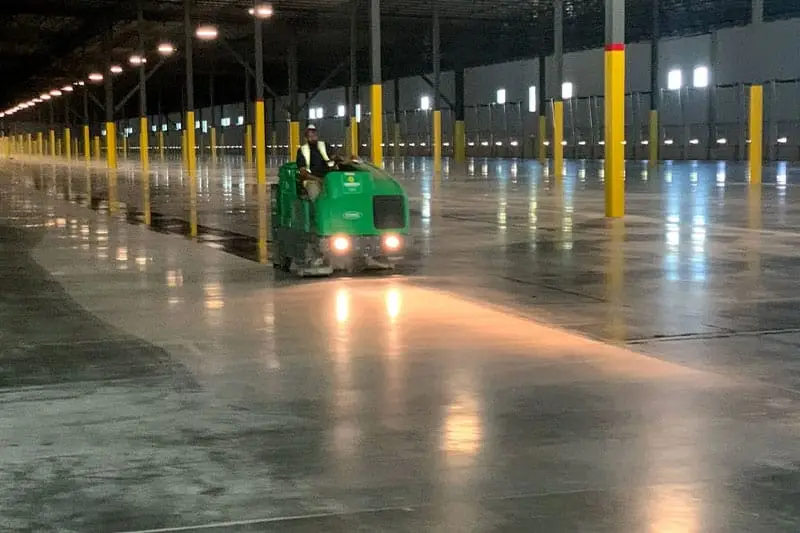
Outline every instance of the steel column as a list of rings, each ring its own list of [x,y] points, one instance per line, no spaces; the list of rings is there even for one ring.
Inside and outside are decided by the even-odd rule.
[[[358,157],[360,147],[358,130],[359,126],[357,119],[356,108],[358,97],[358,83],[357,60],[358,36],[358,16],[359,0],[352,0],[352,8],[350,24],[350,81],[348,89],[349,101],[348,109],[349,123],[347,142],[351,156]]]
[[[383,118],[381,58],[381,37],[380,0],[370,0],[370,46],[371,68],[370,130],[371,138],[371,161],[377,166],[382,166],[383,160],[382,142],[383,128]]]
[[[139,82],[139,146],[141,170],[146,173],[149,169],[149,138],[147,112],[146,85],[146,69],[144,61],[144,18],[142,0],[138,1],[137,25],[139,42],[139,53],[142,60],[138,70]]]
[[[432,42],[433,74],[434,108],[433,106],[433,147],[432,151],[433,159],[433,169],[435,173],[441,172],[442,160],[442,134],[441,111],[441,96],[440,92],[441,78],[440,28],[439,5],[439,0],[432,0],[433,7]]]
[[[755,185],[760,185],[762,181],[763,153],[763,87],[760,85],[752,85],[750,89],[749,112],[749,122],[748,126],[749,136],[749,144],[748,148],[749,158],[749,164],[750,184]]]
[[[458,68],[455,72],[455,107],[454,112],[455,116],[454,133],[454,158],[457,163],[464,163],[466,160],[466,142],[465,119],[464,77],[464,68]]]
[[[288,53],[288,63],[289,81],[290,103],[289,154],[290,159],[294,158],[300,146],[300,133],[298,111],[298,72],[297,35],[293,34],[290,41]]]
[[[605,75],[605,190],[606,216],[615,218],[624,216],[625,160],[625,9],[625,0],[605,0],[606,22]]]
[[[649,126],[648,148],[649,154],[649,162],[651,167],[656,166],[658,162],[660,142],[659,114],[660,94],[660,85],[659,81],[660,77],[659,52],[660,30],[660,0],[652,0],[652,30],[651,47],[650,70],[650,103]]]
[[[267,222],[266,169],[266,130],[264,100],[263,47],[263,33],[262,20],[255,15],[254,32],[255,60],[255,72],[256,94],[254,110],[255,116],[256,167],[259,213],[258,219],[259,223],[258,253],[260,263],[267,263]]]
[[[547,124],[546,117],[547,111],[546,107],[547,103],[546,90],[547,92],[546,60],[546,56],[539,56],[539,87],[537,96],[538,100],[537,106],[538,110],[537,148],[538,159],[541,164],[545,164],[547,153],[546,147],[547,129]]]
[[[554,166],[554,174],[557,179],[561,178],[564,172],[563,151],[564,116],[563,109],[562,89],[564,81],[563,72],[563,0],[554,0],[554,58],[556,73],[556,95],[553,108],[553,137],[552,141]]]
[[[186,102],[184,131],[186,132],[185,157],[190,177],[190,184],[193,188],[192,201],[196,201],[193,194],[196,189],[196,181],[195,177],[197,160],[195,148],[196,144],[194,79],[193,60],[193,32],[191,16],[191,6],[192,0],[184,0],[184,26],[185,48],[184,52],[186,69]],[[196,236],[196,220],[192,226],[192,237]]]

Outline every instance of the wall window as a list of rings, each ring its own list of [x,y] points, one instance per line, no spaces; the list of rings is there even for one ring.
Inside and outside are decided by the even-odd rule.
[[[502,88],[497,90],[496,95],[496,103],[499,104],[505,104],[506,102],[506,89]]]
[[[182,124],[181,122],[177,122],[175,126],[176,131],[180,131],[182,128]]]
[[[317,107],[316,110],[316,118],[318,119],[322,119],[324,116],[324,112],[322,107]]]
[[[161,128],[162,132],[167,132],[168,130],[168,125],[166,124],[162,124]]]
[[[535,86],[530,86],[528,91],[529,107],[528,105],[529,112],[533,113],[537,111],[537,92]]]
[[[423,110],[429,110],[430,108],[430,97],[426,96],[422,96],[420,99],[420,109]]]
[[[155,133],[156,132],[157,132],[158,127],[156,125],[152,125],[151,127],[151,131]]]
[[[339,105],[337,108],[337,117],[344,117],[346,113],[346,107],[343,105]]]
[[[668,90],[677,90],[681,89],[683,84],[682,75],[682,71],[679,69],[674,69],[669,71],[667,79],[667,86]]]
[[[244,116],[238,116],[237,119],[237,125],[240,126],[244,125]]]
[[[703,88],[709,86],[709,71],[708,67],[703,66],[699,66],[694,69],[693,76],[693,86],[697,88]]]
[[[574,88],[573,83],[569,82],[564,82],[562,85],[562,99],[565,100],[572,98],[574,95]]]
[[[317,118],[316,113],[316,108],[309,108],[308,113],[308,117],[310,120],[314,120]]]
[[[231,118],[227,117],[221,119],[220,123],[222,127],[227,127],[231,126]]]
[[[361,105],[356,103],[355,108],[356,121],[359,123],[361,122]]]
[[[208,122],[207,120],[203,120],[201,123],[201,129],[202,133],[207,133],[208,131]]]

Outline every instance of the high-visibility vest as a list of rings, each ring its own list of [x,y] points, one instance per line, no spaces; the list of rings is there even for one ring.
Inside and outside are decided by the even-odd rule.
[[[322,158],[325,163],[330,167],[332,163],[329,158],[326,150],[326,146],[324,142],[318,140],[317,147]],[[310,167],[311,163],[311,146],[307,143],[301,146],[301,152],[305,160],[307,167],[311,168]]]

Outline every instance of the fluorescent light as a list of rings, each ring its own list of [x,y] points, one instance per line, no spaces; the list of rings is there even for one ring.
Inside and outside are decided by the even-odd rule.
[[[709,71],[708,67],[703,66],[699,66],[694,69],[693,76],[693,86],[696,88],[703,88],[709,86]]]
[[[683,83],[682,78],[682,71],[679,69],[674,69],[669,71],[667,79],[667,88],[670,90],[678,90],[682,87]]]
[[[529,112],[534,113],[537,109],[537,94],[535,86],[529,86],[529,92],[528,96],[529,100]]]
[[[173,44],[168,42],[163,42],[158,45],[157,50],[160,55],[164,56],[168,56],[174,53],[175,49]]]
[[[114,65],[110,67],[110,72],[114,74],[118,74],[123,72],[123,70],[121,66],[117,65]]]
[[[218,36],[218,31],[216,27],[211,25],[204,25],[198,27],[196,31],[196,37],[199,39],[208,41],[216,39]]]

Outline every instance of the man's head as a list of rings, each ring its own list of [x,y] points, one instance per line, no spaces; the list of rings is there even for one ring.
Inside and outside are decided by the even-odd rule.
[[[306,139],[309,143],[316,143],[318,140],[318,133],[315,125],[312,124],[306,127],[305,133]]]

